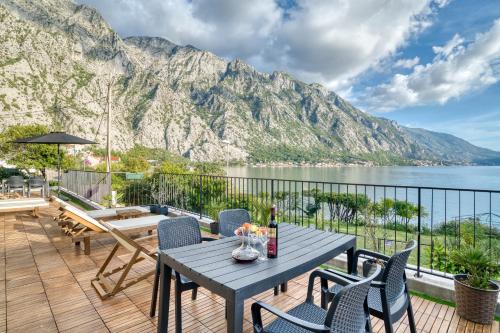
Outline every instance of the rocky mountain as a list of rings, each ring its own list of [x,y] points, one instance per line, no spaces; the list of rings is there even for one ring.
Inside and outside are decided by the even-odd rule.
[[[345,162],[372,161],[376,163],[422,163],[487,164],[500,163],[500,153],[476,147],[453,136],[400,126],[392,121],[372,116],[357,109],[336,94],[317,84],[306,84],[283,72],[261,73],[239,59],[229,62],[211,53],[192,46],[180,46],[162,38],[150,37],[131,37],[123,39],[115,33],[96,10],[67,0],[0,0],[0,129],[13,124],[41,123],[53,128],[60,128],[104,143],[106,93],[110,85],[112,112],[112,140],[114,149],[127,149],[136,144],[163,148],[195,160],[224,160],[228,150],[230,159],[252,161],[306,160],[312,162],[337,160]]]

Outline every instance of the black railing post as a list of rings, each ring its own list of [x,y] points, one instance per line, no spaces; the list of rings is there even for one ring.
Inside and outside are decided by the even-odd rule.
[[[200,204],[199,202],[200,214],[200,220],[202,217],[202,212],[203,206],[202,202],[203,198],[202,178],[202,175],[198,176],[200,177],[199,182],[200,182],[199,189],[199,198]]]
[[[421,189],[419,186],[418,191],[418,208],[417,235],[417,270],[416,277],[421,277],[421,225],[421,196]]]
[[[272,179],[271,182],[271,204],[274,205],[274,179]]]

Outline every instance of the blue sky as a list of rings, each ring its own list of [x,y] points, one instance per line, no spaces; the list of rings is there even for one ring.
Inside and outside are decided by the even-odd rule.
[[[454,134],[480,146],[500,150],[500,0],[259,0],[245,1],[223,0],[77,0],[98,9],[115,30],[123,37],[134,35],[161,36],[181,45],[190,44],[210,51],[229,60],[240,57],[261,71],[271,72],[275,70],[287,71],[299,79],[309,83],[317,82],[338,93],[364,111],[397,121],[401,124]]]
[[[420,127],[432,130],[450,133],[468,140],[477,145],[500,151],[500,84],[497,83],[476,91],[466,93],[443,104],[435,103],[430,103],[419,106],[397,108],[389,112],[374,112],[374,114],[395,120],[404,125],[415,127]],[[445,7],[440,9],[432,26],[420,35],[409,42],[407,46],[400,49],[401,58],[410,58],[419,57],[421,63],[431,62],[435,55],[431,47],[437,45],[443,45],[456,34],[460,34],[467,41],[473,41],[476,34],[488,31],[495,20],[500,18],[500,1],[480,0],[454,0]],[[388,79],[387,73],[366,73],[366,78],[353,89],[362,89]]]

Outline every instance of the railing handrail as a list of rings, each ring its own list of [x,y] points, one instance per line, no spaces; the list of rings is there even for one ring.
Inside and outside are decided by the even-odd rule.
[[[158,172],[158,174],[177,176],[191,176],[212,177],[223,178],[244,179],[248,179],[270,181],[299,182],[303,182],[321,184],[331,184],[349,186],[362,186],[386,188],[397,188],[429,190],[450,191],[476,192],[481,193],[491,193],[500,194],[500,190],[486,189],[461,188],[449,187],[418,186],[414,185],[388,184],[366,183],[349,182],[327,181],[308,180],[300,179],[276,178],[256,177],[230,176],[213,174],[193,173],[166,173]],[[107,172],[87,170],[71,170],[70,171],[101,173],[107,173]],[[111,174],[125,174],[131,172],[123,171],[112,171]]]

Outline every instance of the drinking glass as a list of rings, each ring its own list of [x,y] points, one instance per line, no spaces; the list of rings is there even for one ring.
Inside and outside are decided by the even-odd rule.
[[[267,255],[267,244],[268,240],[267,229],[266,227],[260,227],[257,234],[258,236],[258,240],[261,245],[261,248],[260,248],[258,260],[260,261],[264,261],[268,260]]]

